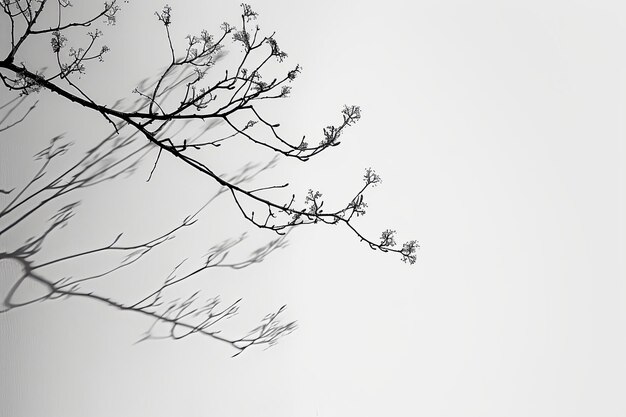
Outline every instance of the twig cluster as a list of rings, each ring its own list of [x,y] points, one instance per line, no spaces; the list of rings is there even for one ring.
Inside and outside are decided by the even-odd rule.
[[[346,129],[359,121],[362,111],[355,105],[343,106],[339,123],[325,127],[317,140],[285,138],[280,132],[280,125],[264,114],[264,102],[289,97],[291,85],[303,68],[293,65],[277,78],[264,76],[271,62],[282,63],[288,58],[273,35],[264,34],[255,23],[259,14],[243,3],[239,27],[224,22],[215,36],[205,30],[187,37],[183,51],[176,51],[171,33],[175,16],[170,6],[154,13],[163,28],[169,51],[169,61],[154,82],[143,81],[134,89],[137,99],[128,105],[123,99],[111,105],[104,104],[79,85],[78,78],[86,73],[89,63],[102,61],[110,49],[102,43],[103,31],[95,25],[114,25],[120,9],[118,0],[107,1],[96,15],[77,21],[65,22],[65,10],[72,5],[69,0],[5,0],[0,4],[10,31],[8,53],[0,62],[0,79],[5,88],[20,95],[1,107],[7,111],[0,121],[0,132],[6,131],[25,119],[37,103],[19,113],[20,106],[30,94],[46,90],[99,114],[113,126],[113,132],[58,175],[52,175],[47,171],[71,146],[59,135],[34,157],[42,165],[24,187],[0,188],[4,204],[0,209],[0,238],[45,207],[51,207],[77,191],[132,173],[150,150],[158,149],[148,180],[155,174],[162,154],[169,154],[222,186],[217,195],[228,194],[243,217],[260,229],[269,229],[279,237],[241,261],[228,262],[228,249],[241,240],[229,241],[212,249],[199,264],[183,273],[186,264],[184,260],[166,277],[161,286],[134,303],[125,303],[86,289],[88,283],[124,269],[173,238],[175,233],[193,224],[202,208],[166,232],[140,243],[122,244],[122,234],[103,246],[49,260],[35,261],[33,256],[40,252],[48,236],[71,221],[79,200],[74,200],[57,209],[41,232],[16,248],[0,253],[0,259],[13,259],[21,265],[23,273],[4,298],[5,310],[42,300],[73,296],[89,298],[119,309],[140,313],[170,327],[166,337],[178,338],[193,334],[202,334],[230,344],[240,352],[253,345],[271,345],[295,328],[295,323],[280,324],[279,317],[284,307],[269,315],[245,337],[231,338],[222,335],[216,326],[237,313],[239,300],[222,307],[217,298],[202,299],[198,293],[185,298],[165,302],[164,294],[173,286],[211,268],[226,267],[238,269],[259,262],[284,243],[285,235],[296,226],[319,224],[343,224],[371,249],[399,254],[404,262],[415,263],[418,245],[414,239],[396,247],[395,230],[386,229],[378,239],[365,237],[354,225],[355,219],[366,214],[365,191],[381,183],[381,177],[369,167],[365,171],[362,187],[339,208],[327,209],[321,191],[310,189],[301,203],[294,193],[284,201],[269,199],[267,191],[288,188],[288,182],[247,189],[250,179],[272,165],[250,165],[233,178],[218,174],[198,157],[199,153],[240,139],[279,157],[306,161],[327,150],[338,146]],[[110,251],[128,255],[119,265],[90,276],[50,280],[41,272],[50,266]],[[42,37],[48,38],[54,70],[35,68],[18,58],[27,41]],[[37,281],[48,289],[44,296],[20,304],[14,295],[28,278]],[[240,50],[236,65],[220,74],[210,73],[225,53],[229,43]],[[191,138],[180,135],[188,122],[204,123],[201,133]],[[215,138],[208,130],[218,123],[229,131]],[[152,326],[144,338],[158,338]],[[84,42],[76,43],[81,29],[85,31]],[[139,136],[146,140],[143,146],[134,146]]]
[[[346,128],[356,123],[362,117],[359,106],[345,106],[341,112],[342,123],[323,128],[323,135],[317,145],[311,145],[304,138],[294,142],[282,137],[278,131],[279,124],[271,122],[262,114],[259,106],[264,100],[284,98],[289,95],[291,83],[302,69],[298,64],[282,76],[268,80],[260,74],[270,60],[284,61],[287,55],[279,46],[274,35],[262,35],[258,25],[253,24],[258,15],[246,4],[242,5],[241,24],[240,29],[228,23],[222,24],[220,36],[214,37],[206,31],[187,37],[187,45],[181,56],[177,56],[171,37],[170,28],[173,23],[173,11],[168,5],[155,15],[164,27],[170,52],[170,62],[151,89],[136,88],[135,92],[149,102],[147,108],[123,109],[100,104],[89,96],[72,81],[73,75],[85,73],[85,62],[102,58],[108,47],[94,48],[102,33],[99,29],[88,32],[89,41],[84,48],[69,48],[69,61],[61,60],[61,51],[67,47],[68,39],[65,32],[76,26],[87,26],[103,16],[107,23],[114,23],[119,7],[116,1],[105,3],[104,8],[97,16],[74,25],[62,24],[62,9],[69,6],[69,2],[58,2],[58,25],[45,29],[36,29],[36,22],[49,1],[27,2],[23,5],[17,0],[2,5],[11,22],[11,52],[0,64],[0,77],[6,87],[26,94],[44,88],[60,95],[71,101],[98,112],[115,126],[114,119],[129,125],[160,149],[155,168],[162,151],[168,153],[229,189],[233,199],[245,218],[258,227],[281,233],[291,227],[314,223],[345,224],[363,241],[373,249],[401,254],[403,260],[414,263],[417,241],[409,241],[399,249],[385,244],[384,239],[374,240],[361,235],[352,224],[353,215],[364,215],[363,193],[367,188],[380,182],[380,178],[370,170],[366,171],[365,185],[343,208],[327,211],[322,210],[322,202],[316,198],[312,201],[307,197],[304,202],[313,206],[297,207],[295,195],[287,202],[274,201],[261,195],[261,191],[273,188],[285,188],[288,184],[248,190],[227,181],[189,152],[190,148],[197,150],[207,146],[220,146],[224,141],[240,136],[256,145],[270,150],[281,156],[305,161],[326,150],[340,144],[340,138]],[[14,64],[14,58],[26,37],[50,33],[52,50],[56,57],[58,71],[50,77],[29,68],[24,63]],[[192,146],[186,141],[163,134],[164,128],[175,122],[191,120],[224,122],[233,130],[229,136],[210,141],[204,141]],[[238,66],[213,82],[207,80],[207,72],[214,66],[228,39],[241,47],[242,52]],[[264,215],[245,209],[242,199],[264,206]],[[178,98],[169,101],[159,99],[159,93],[176,87]],[[24,20],[25,30],[16,42],[15,21],[18,16]],[[184,76],[168,86],[168,78],[177,71]],[[57,78],[64,80],[69,84],[66,88],[57,83]],[[246,122],[239,121],[246,114]]]
[[[23,186],[4,191],[0,214],[1,238],[39,213],[52,209],[53,213],[38,233],[16,247],[0,249],[0,261],[13,261],[18,263],[21,273],[11,284],[7,292],[2,295],[0,313],[42,301],[72,297],[85,298],[125,311],[133,312],[152,318],[154,323],[140,340],[165,338],[179,339],[196,333],[232,345],[237,355],[249,347],[261,345],[270,346],[295,329],[295,322],[280,323],[278,314],[284,311],[284,306],[262,319],[260,325],[242,337],[230,337],[223,334],[220,325],[237,314],[241,299],[223,307],[218,297],[201,300],[199,290],[189,297],[172,299],[166,295],[169,290],[210,270],[220,268],[241,269],[262,261],[274,251],[285,246],[287,236],[280,236],[239,260],[232,260],[231,251],[245,240],[245,235],[233,240],[228,240],[212,247],[203,258],[195,261],[186,259],[179,263],[157,288],[150,291],[139,300],[129,303],[90,289],[89,285],[124,271],[174,239],[177,233],[195,224],[203,211],[220,196],[227,192],[222,187],[204,204],[177,225],[154,237],[140,242],[123,244],[124,234],[120,233],[107,244],[45,260],[44,249],[50,237],[57,231],[70,223],[79,205],[78,194],[86,189],[123,176],[131,175],[150,150],[150,145],[134,146],[136,131],[124,136],[126,128],[120,126],[120,134],[113,133],[100,141],[77,161],[56,175],[51,173],[57,159],[62,158],[72,145],[61,136],[53,137],[48,145],[33,156],[41,166]],[[122,254],[122,260],[115,265],[87,275],[63,277],[59,279],[49,279],[49,269],[53,267],[112,253]],[[262,172],[272,168],[276,161],[265,164],[250,164],[228,179],[235,184],[247,183]],[[42,295],[25,297],[20,292],[29,281],[38,282],[45,290]],[[158,323],[170,326],[166,335],[153,333]]]

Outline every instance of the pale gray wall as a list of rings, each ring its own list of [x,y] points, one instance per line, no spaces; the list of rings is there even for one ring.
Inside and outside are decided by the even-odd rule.
[[[346,231],[329,228],[299,230],[290,237],[291,245],[260,265],[242,272],[211,274],[201,284],[227,298],[245,296],[248,317],[259,316],[286,302],[290,318],[299,319],[299,330],[268,351],[252,351],[232,360],[229,349],[201,338],[132,345],[149,323],[140,318],[81,301],[47,302],[0,317],[2,340],[0,363],[0,416],[212,415],[217,416],[618,416],[626,414],[626,336],[624,131],[626,8],[619,1],[389,1],[254,2],[262,30],[276,31],[280,46],[305,68],[290,98],[276,111],[287,134],[312,136],[337,119],[342,104],[360,104],[364,119],[346,134],[342,146],[308,164],[282,164],[275,177],[289,176],[300,195],[314,184],[339,204],[359,186],[363,168],[373,165],[385,182],[369,194],[370,211],[359,223],[372,237],[391,226],[406,240],[417,238],[423,246],[416,266],[404,266],[398,259],[369,251]],[[107,100],[130,92],[137,80],[154,72],[168,59],[162,34],[151,11],[162,6],[136,2],[125,6],[117,27],[106,30],[112,52],[83,82]],[[130,210],[150,213],[146,227],[174,221],[203,200],[197,192],[207,181],[183,189],[176,205],[153,205],[162,189],[173,190],[181,174],[174,162],[164,162],[154,182],[144,185],[146,170],[126,183],[130,191],[108,188],[130,198],[139,189],[142,199],[129,198]],[[173,34],[176,38],[238,18],[237,2],[169,1],[174,10]],[[96,116],[68,129],[62,115],[42,106],[34,116],[48,120],[47,126],[28,124],[30,136],[67,131],[69,137],[110,127]],[[233,206],[225,199],[197,233],[188,235],[182,248],[204,248],[228,230]],[[109,195],[93,195],[76,221],[88,228]],[[1,143],[3,179],[20,169],[9,155],[23,145]],[[233,219],[237,231],[245,230],[245,223]],[[63,104],[64,112],[81,110]]]

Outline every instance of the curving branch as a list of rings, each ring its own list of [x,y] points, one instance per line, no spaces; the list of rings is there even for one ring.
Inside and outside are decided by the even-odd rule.
[[[127,125],[120,124],[117,129],[121,134],[113,133],[100,140],[74,163],[69,163],[67,152],[72,145],[61,135],[53,137],[45,147],[33,156],[40,166],[29,180],[6,191],[8,198],[0,202],[0,236],[16,228],[33,223],[36,214],[53,211],[48,221],[38,226],[36,234],[22,243],[13,240],[14,247],[0,249],[0,261],[13,261],[19,264],[21,272],[5,293],[0,293],[0,314],[39,302],[76,297],[83,298],[128,312],[148,317],[155,320],[140,340],[157,339],[167,337],[178,339],[195,334],[203,335],[228,344],[236,350],[235,356],[252,346],[270,346],[295,329],[295,322],[281,323],[277,313],[284,317],[284,306],[260,321],[260,326],[242,336],[225,336],[223,327],[226,321],[236,316],[241,300],[222,306],[218,296],[202,300],[199,291],[183,299],[167,296],[173,289],[212,270],[223,268],[242,269],[263,261],[272,253],[286,245],[285,235],[277,238],[258,248],[248,255],[238,259],[231,253],[246,239],[245,235],[225,241],[210,248],[204,256],[198,259],[184,259],[156,288],[148,289],[139,301],[128,302],[93,289],[94,285],[121,273],[132,274],[130,267],[144,261],[155,252],[164,251],[177,234],[193,226],[212,203],[227,192],[225,188],[220,188],[201,206],[176,225],[147,239],[128,241],[124,233],[119,233],[107,243],[93,248],[76,251],[50,258],[46,250],[50,237],[62,228],[70,224],[80,204],[80,193],[88,188],[131,175],[152,149],[149,144],[136,143],[137,132],[130,130]],[[96,257],[120,253],[121,259],[102,269],[81,275],[53,278],[55,267],[71,271],[73,262],[90,261]],[[230,183],[242,185],[275,166],[277,159],[264,163],[248,164],[227,179]],[[42,294],[32,295],[27,284],[35,282],[46,291]],[[179,134],[182,127],[166,126],[162,132],[174,135]],[[189,139],[191,145],[202,135],[207,132],[208,128]],[[55,166],[64,168],[58,173],[53,174]],[[170,329],[164,333],[158,331],[164,326]],[[23,104],[23,98],[18,100],[16,105]],[[11,278],[6,276],[1,279],[6,282]],[[158,97],[169,94],[165,90]]]
[[[73,76],[84,74],[87,61],[102,60],[109,47],[95,48],[102,34],[98,29],[88,32],[89,40],[84,47],[69,47],[69,61],[62,61],[61,53],[69,42],[66,32],[72,27],[89,25],[105,15],[108,23],[114,23],[114,18],[119,9],[115,1],[105,4],[105,10],[95,17],[73,26],[58,24],[50,29],[36,29],[37,18],[48,2],[42,0],[38,9],[32,11],[30,4],[19,9],[20,1],[14,2],[16,9],[5,6],[5,14],[21,15],[27,23],[19,41],[15,43],[8,57],[0,62],[0,77],[7,88],[26,94],[45,89],[85,108],[99,113],[116,128],[119,123],[129,126],[159,150],[152,172],[156,169],[162,153],[171,155],[229,190],[233,201],[244,217],[257,227],[279,233],[296,226],[316,224],[343,224],[371,249],[399,254],[404,262],[415,263],[417,241],[409,241],[397,248],[382,236],[378,239],[369,238],[358,232],[353,220],[364,213],[363,196],[366,189],[380,182],[380,177],[371,175],[371,170],[366,172],[365,185],[352,199],[339,208],[327,211],[322,210],[321,194],[312,200],[306,195],[303,206],[297,205],[295,195],[285,202],[260,196],[260,191],[284,187],[274,185],[248,190],[218,175],[197,157],[195,152],[208,144],[215,147],[236,139],[243,140],[280,156],[306,161],[322,152],[339,145],[341,135],[362,117],[359,106],[343,106],[341,123],[324,128],[318,145],[310,145],[304,138],[294,141],[280,136],[279,126],[261,113],[264,101],[288,97],[291,90],[290,84],[302,70],[298,64],[279,77],[267,79],[260,75],[270,61],[284,62],[288,55],[280,49],[273,34],[264,36],[254,23],[258,15],[247,5],[242,5],[240,30],[227,23],[222,24],[220,35],[215,37],[204,30],[199,35],[187,36],[187,45],[182,54],[178,54],[173,45],[170,28],[173,23],[172,7],[166,6],[155,15],[164,28],[171,60],[151,87],[139,86],[134,90],[142,100],[138,107],[127,109],[100,103],[72,80]],[[25,38],[51,32],[51,44],[58,71],[50,77],[24,63],[16,64],[14,58]],[[204,140],[193,147],[187,140],[165,134],[164,129],[173,124],[198,120],[203,123],[223,122],[231,131],[220,138]],[[211,80],[209,73],[224,52],[228,39],[241,49],[239,62],[233,71],[226,70],[224,75]],[[263,214],[248,208],[251,204],[260,206]],[[58,80],[65,80],[71,89],[59,85]],[[160,97],[166,90],[172,97]],[[59,7],[59,22],[63,7]],[[178,72],[178,78],[171,79]]]
[[[385,229],[378,238],[364,236],[355,225],[358,218],[366,214],[365,193],[383,181],[370,167],[365,170],[362,186],[348,199],[330,209],[321,192],[312,188],[301,198],[289,190],[289,181],[251,185],[253,179],[276,164],[277,159],[290,158],[304,162],[340,145],[345,131],[361,119],[360,106],[343,106],[338,123],[323,128],[317,140],[284,137],[280,125],[267,114],[266,102],[290,97],[292,83],[303,69],[296,64],[275,77],[265,77],[275,63],[284,63],[288,56],[279,46],[274,34],[264,34],[255,23],[259,15],[244,3],[238,28],[225,22],[214,37],[206,30],[187,36],[183,51],[175,49],[171,31],[175,16],[169,5],[154,14],[163,27],[169,57],[156,79],[141,81],[134,90],[133,100],[123,98],[110,105],[95,97],[81,81],[91,64],[103,61],[110,48],[102,43],[103,34],[98,25],[114,25],[121,8],[116,0],[108,1],[94,15],[68,22],[66,9],[73,6],[68,0],[11,0],[0,3],[3,30],[9,31],[7,54],[0,62],[0,79],[4,89],[18,95],[0,107],[6,114],[0,118],[0,133],[4,133],[26,119],[34,111],[37,101],[25,110],[28,95],[46,91],[102,116],[112,127],[112,133],[98,141],[75,161],[69,161],[68,152],[72,145],[63,135],[54,136],[34,157],[38,167],[24,183],[0,186],[0,239],[45,214],[49,217],[31,238],[0,250],[0,261],[18,262],[20,274],[1,297],[0,313],[46,300],[82,298],[155,320],[141,340],[166,338],[179,339],[196,333],[231,345],[236,355],[253,346],[270,346],[295,329],[295,322],[281,323],[284,306],[262,318],[257,326],[244,336],[226,336],[222,324],[238,314],[241,299],[222,303],[216,295],[204,299],[199,292],[176,299],[174,289],[218,268],[242,269],[254,265],[286,245],[287,234],[296,227],[307,225],[343,225],[370,249],[397,254],[404,262],[414,264],[419,245],[414,239],[397,246],[395,230]],[[154,157],[147,181],[158,175],[159,161],[169,156],[218,184],[220,189],[199,208],[165,230],[142,239],[131,239],[122,232],[102,239],[100,245],[50,257],[45,250],[50,244],[50,237],[69,224],[78,210],[83,190],[131,175],[151,153]],[[226,196],[249,223],[278,235],[248,255],[238,258],[231,253],[247,239],[245,234],[211,247],[202,258],[180,260],[167,276],[148,277],[156,284],[132,302],[101,291],[96,284],[122,273],[131,275],[132,266],[165,250],[173,239],[196,223],[207,207],[220,196]],[[218,153],[241,142],[273,156],[268,164],[249,164],[234,175],[218,174],[206,160],[208,152]],[[118,256],[118,262],[77,276],[54,276],[54,269],[69,270],[72,263],[91,260],[98,256]],[[49,68],[36,67],[24,57],[29,40],[50,40]],[[216,68],[229,49],[238,49],[237,62],[219,74]],[[36,282],[44,293],[29,297],[25,284]],[[201,128],[194,134],[189,134],[191,125]],[[84,37],[77,36],[88,27]]]

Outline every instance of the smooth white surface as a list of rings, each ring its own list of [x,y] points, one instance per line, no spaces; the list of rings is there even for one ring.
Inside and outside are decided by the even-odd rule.
[[[255,268],[206,277],[224,298],[243,296],[254,318],[286,302],[290,317],[298,320],[300,329],[271,350],[249,352],[234,360],[229,349],[200,338],[132,345],[149,322],[81,300],[45,303],[0,317],[3,344],[0,359],[1,416],[211,415],[222,416],[621,416],[626,414],[626,342],[624,112],[626,67],[624,5],[616,1],[479,1],[296,2],[278,1],[253,3],[262,29],[275,32],[280,45],[290,55],[289,66],[299,62],[305,69],[277,116],[287,133],[312,136],[337,119],[342,104],[362,105],[362,121],[345,134],[342,146],[306,165],[282,164],[275,175],[292,177],[300,195],[314,184],[338,205],[359,186],[363,168],[373,166],[381,175],[384,183],[369,194],[370,211],[359,223],[372,237],[389,227],[399,230],[400,241],[417,238],[422,245],[417,264],[410,268],[393,257],[369,251],[344,230],[303,228],[292,235],[289,246]],[[106,29],[112,53],[83,81],[111,101],[166,63],[167,49],[150,7],[132,3],[120,14],[118,27]],[[235,2],[172,2],[174,37],[216,28],[222,20],[236,21],[239,10]],[[177,206],[152,206],[142,227],[181,217],[187,206],[203,201],[192,184],[179,193]],[[91,197],[77,223],[91,225],[101,202],[112,201],[108,194]],[[163,176],[146,193],[175,189],[178,180]],[[72,127],[77,130],[108,129],[106,123],[94,118],[94,125]],[[187,239],[188,246],[208,245],[200,233]],[[117,191],[135,202],[133,189]],[[179,173],[174,162],[158,169]],[[233,207],[223,201],[224,219]],[[50,128],[67,129],[58,119]],[[9,163],[3,147],[2,165]],[[142,188],[142,179],[129,183]]]

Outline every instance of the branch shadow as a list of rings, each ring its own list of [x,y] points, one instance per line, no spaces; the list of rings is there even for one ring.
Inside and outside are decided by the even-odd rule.
[[[264,317],[259,325],[243,336],[224,336],[224,322],[237,315],[242,300],[224,303],[217,296],[202,298],[199,290],[186,297],[168,299],[167,294],[176,286],[217,268],[243,269],[263,261],[275,251],[287,245],[287,235],[280,236],[260,246],[247,255],[236,258],[232,254],[247,238],[246,234],[225,240],[211,247],[202,258],[183,259],[158,284],[139,300],[128,302],[88,289],[90,283],[106,280],[114,274],[123,273],[131,266],[140,263],[153,253],[158,256],[179,233],[193,226],[206,210],[228,189],[221,187],[199,207],[188,214],[182,221],[147,238],[129,241],[121,231],[113,240],[99,246],[46,259],[51,236],[64,228],[72,226],[72,221],[81,203],[81,192],[104,183],[131,177],[154,148],[153,144],[135,140],[138,133],[120,122],[113,131],[72,161],[68,152],[74,144],[61,135],[54,136],[32,157],[38,168],[21,186],[0,186],[0,237],[3,241],[10,233],[29,223],[36,223],[37,232],[21,242],[14,241],[0,247],[0,262],[14,262],[20,272],[14,277],[2,277],[4,291],[0,292],[0,313],[5,313],[37,303],[72,298],[84,298],[120,310],[145,316],[154,321],[139,341],[158,339],[180,339],[197,333],[230,345],[237,355],[250,347],[259,345],[270,346],[295,329],[295,322],[280,323],[285,306]],[[53,279],[48,272],[53,265],[67,270],[72,261],[91,259],[106,252],[123,254],[121,261],[93,274]],[[26,97],[18,97],[1,106],[5,113],[0,119],[0,134],[8,135],[13,127],[25,122],[36,108],[36,103],[27,108]],[[266,163],[246,164],[228,178],[234,184],[250,183],[260,174],[273,168],[277,162],[275,158]],[[189,140],[191,145],[215,125],[209,124]],[[166,132],[172,126],[166,126],[163,133],[178,135],[185,127],[185,123],[177,125],[177,131]],[[169,327],[165,334],[154,332],[158,325]],[[38,220],[46,212],[49,217],[45,221]],[[77,237],[82,231],[76,230]]]

